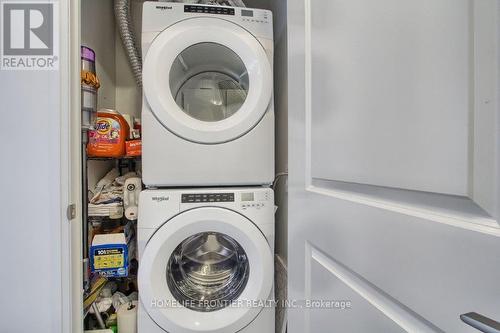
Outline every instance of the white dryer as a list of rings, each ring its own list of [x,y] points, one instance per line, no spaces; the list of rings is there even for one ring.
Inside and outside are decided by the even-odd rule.
[[[142,41],[143,59],[143,103],[142,118],[143,140],[143,182],[149,186],[209,186],[270,184],[274,179],[274,120],[272,64],[273,58],[273,42],[272,13],[266,10],[163,2],[145,2],[143,9]]]
[[[273,192],[268,187],[241,188],[150,190],[143,191],[140,195],[138,229],[139,265],[138,279],[140,303],[138,313],[138,333],[274,333],[274,297],[273,293],[274,213]]]

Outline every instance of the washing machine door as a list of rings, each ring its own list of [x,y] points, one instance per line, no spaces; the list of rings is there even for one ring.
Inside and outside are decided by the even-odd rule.
[[[272,90],[272,69],[264,49],[255,37],[237,24],[218,18],[201,17],[183,20],[167,28],[154,39],[146,54],[143,69],[143,86],[146,99],[154,115],[164,127],[183,139],[204,144],[215,144],[231,141],[250,131],[262,118],[271,102]]]
[[[202,332],[223,333],[234,333],[245,327],[258,316],[271,292],[273,280],[273,254],[263,234],[251,221],[236,212],[224,208],[204,207],[184,212],[168,221],[156,232],[148,242],[140,260],[138,281],[141,301],[148,314],[157,325],[167,332],[186,333]]]

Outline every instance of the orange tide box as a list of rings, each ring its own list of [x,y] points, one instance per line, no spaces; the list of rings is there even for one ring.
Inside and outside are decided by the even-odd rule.
[[[130,141],[126,141],[126,156],[141,156],[142,152],[142,141],[140,140],[132,140]]]

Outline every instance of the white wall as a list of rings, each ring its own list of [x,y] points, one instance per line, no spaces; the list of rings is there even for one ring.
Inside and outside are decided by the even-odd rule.
[[[65,195],[61,190],[61,151],[66,145],[64,133],[67,129],[61,123],[61,99],[66,97],[60,95],[60,71],[6,71],[0,70],[0,107],[3,125],[0,134],[2,149],[0,168],[2,190],[0,194],[1,221],[0,244],[0,298],[0,331],[12,333],[23,332],[55,333],[62,332],[62,305],[61,252],[69,249],[63,248],[61,238],[63,227],[61,222],[62,202]]]
[[[82,0],[81,5],[81,44],[93,49],[96,53],[96,70],[101,86],[98,91],[98,108],[109,108],[114,109],[116,105],[116,94],[115,89],[116,85],[115,50],[115,25],[113,4],[113,0]]]

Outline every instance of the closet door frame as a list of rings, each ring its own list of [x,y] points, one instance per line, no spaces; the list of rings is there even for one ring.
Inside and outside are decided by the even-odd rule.
[[[61,175],[61,241],[62,295],[61,332],[83,333],[83,295],[82,288],[83,284],[82,245],[82,206],[81,147],[81,115],[80,108],[81,104],[80,89],[80,49],[81,39],[80,32],[81,22],[80,18],[81,0],[59,0],[59,11],[60,65],[60,115],[59,124],[61,131],[60,171]]]

